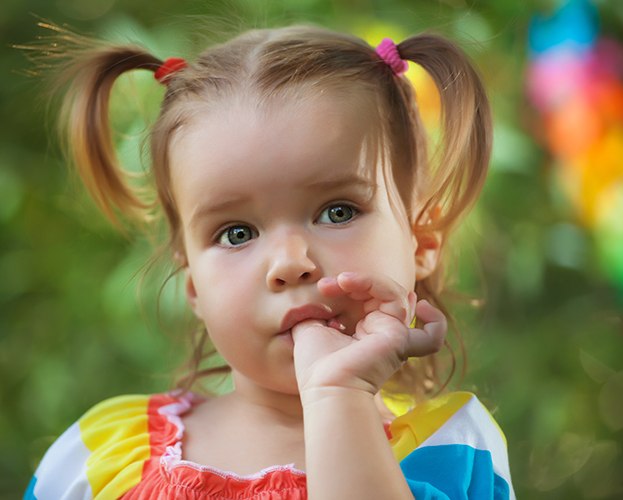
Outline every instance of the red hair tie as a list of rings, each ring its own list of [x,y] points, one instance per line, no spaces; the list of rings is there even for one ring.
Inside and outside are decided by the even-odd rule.
[[[157,69],[154,74],[155,79],[162,84],[166,84],[168,79],[170,75],[182,69],[187,67],[186,61],[182,58],[177,58],[173,57],[165,60]]]
[[[376,48],[376,52],[391,69],[396,76],[398,76],[407,71],[408,67],[408,63],[400,57],[396,44],[389,38],[384,38]]]

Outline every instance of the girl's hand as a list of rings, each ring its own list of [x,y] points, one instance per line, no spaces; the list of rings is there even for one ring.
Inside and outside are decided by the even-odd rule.
[[[402,286],[388,278],[352,273],[341,273],[335,278],[323,278],[318,283],[319,292],[328,297],[345,297],[362,302],[364,316],[355,326],[355,333],[351,336],[328,326],[326,321],[308,320],[295,325],[292,330],[294,342],[294,361],[297,380],[300,393],[308,389],[322,387],[336,387],[362,390],[375,395],[390,376],[398,369],[407,358],[423,356],[437,352],[442,347],[447,329],[447,322],[443,313],[424,300],[417,302],[414,292],[405,290]],[[414,314],[424,323],[423,329],[412,329],[408,326]]]

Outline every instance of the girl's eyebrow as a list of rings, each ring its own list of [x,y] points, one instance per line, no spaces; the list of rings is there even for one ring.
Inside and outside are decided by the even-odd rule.
[[[336,189],[349,187],[363,189],[369,189],[374,192],[377,186],[375,182],[371,179],[357,175],[350,175],[346,176],[338,177],[331,179],[326,179],[314,181],[306,185],[306,188],[322,190],[327,189]]]
[[[329,179],[325,179],[314,181],[304,184],[302,188],[321,192],[348,188],[369,191],[369,198],[373,196],[377,188],[377,184],[368,178],[357,175],[349,175]],[[207,202],[196,207],[191,216],[189,225],[192,229],[198,224],[200,220],[206,216],[224,211],[248,202],[250,198],[246,196],[235,196],[215,203]]]
[[[226,210],[244,203],[250,198],[246,197],[232,197],[216,203],[208,203],[202,204],[195,208],[192,213],[189,225],[191,228],[196,226],[203,217]]]

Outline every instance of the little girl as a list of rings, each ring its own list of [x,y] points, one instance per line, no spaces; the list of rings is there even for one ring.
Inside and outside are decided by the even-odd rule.
[[[451,229],[477,198],[485,177],[492,138],[488,103],[479,78],[462,52],[440,36],[418,35],[396,44],[387,38],[375,49],[358,38],[311,27],[254,30],[203,52],[195,61],[160,60],[137,46],[86,46],[74,51],[61,71],[70,88],[64,103],[65,125],[71,156],[91,194],[109,219],[149,217],[149,207],[115,158],[108,121],[109,90],[120,75],[138,69],[152,71],[167,90],[151,136],[152,171],[160,205],[168,221],[171,250],[183,273],[188,303],[232,373],[233,392],[204,399],[185,391],[147,396],[119,396],[96,405],[62,435],[44,455],[24,498],[51,499],[117,498],[244,499],[503,499],[514,498],[504,437],[489,413],[472,393],[452,393],[421,401],[403,415],[392,414],[381,395],[422,395],[434,376],[429,356],[444,346],[446,315],[440,311],[440,254]],[[442,133],[438,155],[428,155],[414,90],[403,74],[409,60],[422,66],[436,82],[442,101]]]

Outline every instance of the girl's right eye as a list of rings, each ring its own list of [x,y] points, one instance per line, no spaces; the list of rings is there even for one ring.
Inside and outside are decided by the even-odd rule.
[[[233,225],[223,230],[219,235],[217,241],[220,245],[229,247],[234,246],[238,246],[247,242],[256,236],[255,232],[249,226],[243,225]]]

